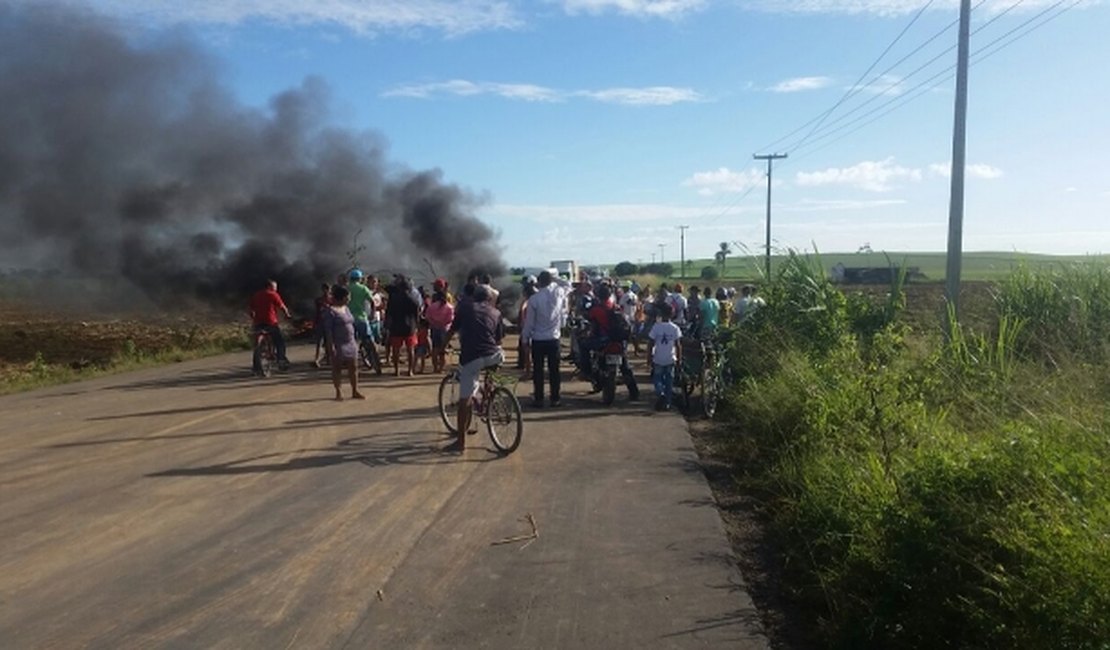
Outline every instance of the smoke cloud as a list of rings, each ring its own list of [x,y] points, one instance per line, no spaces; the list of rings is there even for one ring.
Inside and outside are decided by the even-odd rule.
[[[429,276],[431,269],[457,279],[478,266],[496,274],[505,271],[495,233],[472,214],[486,199],[443,181],[439,170],[413,172],[387,162],[385,142],[376,134],[337,127],[328,120],[328,87],[316,77],[275,96],[265,109],[243,106],[220,80],[219,66],[191,41],[179,35],[141,44],[125,36],[121,26],[105,18],[72,8],[17,8],[0,5],[0,249],[9,266],[23,264],[128,280],[157,301],[179,302],[188,295],[210,303],[237,305],[267,276],[277,277],[287,295],[313,296],[319,283],[350,267],[348,253],[360,247],[357,258],[364,271],[395,270]]]

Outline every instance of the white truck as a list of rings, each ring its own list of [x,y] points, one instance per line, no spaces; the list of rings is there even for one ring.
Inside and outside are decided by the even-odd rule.
[[[556,271],[558,275],[572,282],[578,281],[578,264],[573,260],[555,260],[550,262],[550,267]]]

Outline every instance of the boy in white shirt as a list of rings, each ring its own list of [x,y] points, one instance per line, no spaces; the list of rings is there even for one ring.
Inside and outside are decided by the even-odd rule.
[[[683,334],[679,327],[671,321],[673,310],[670,304],[664,303],[660,307],[660,321],[653,326],[649,333],[649,355],[652,359],[654,388],[657,395],[656,410],[670,410],[673,399],[674,376],[676,363],[681,363],[681,349],[678,344]]]

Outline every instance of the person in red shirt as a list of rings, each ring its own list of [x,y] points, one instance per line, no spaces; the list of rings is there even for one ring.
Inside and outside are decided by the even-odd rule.
[[[607,285],[602,285],[596,292],[597,299],[587,313],[587,317],[591,324],[594,336],[585,342],[585,349],[601,354],[608,343],[612,342],[610,328],[610,323],[616,318],[623,318],[623,313],[612,297],[612,289]],[[623,359],[620,371],[628,389],[631,401],[637,401],[639,397],[638,386],[628,361],[627,355],[622,353]],[[626,347],[626,341],[621,341],[622,347]]]
[[[264,331],[268,332],[274,343],[275,349],[280,369],[286,369],[289,363],[286,354],[285,342],[278,324],[278,310],[284,313],[286,318],[291,318],[291,314],[277,290],[277,281],[270,279],[264,288],[253,295],[249,303],[249,310],[252,321],[254,332]],[[253,361],[253,369],[256,374],[261,374],[261,361],[256,352]]]

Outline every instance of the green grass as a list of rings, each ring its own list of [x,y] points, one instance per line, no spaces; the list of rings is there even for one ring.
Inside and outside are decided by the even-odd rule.
[[[726,408],[737,478],[765,499],[785,570],[787,591],[811,616],[815,645],[836,648],[987,648],[1107,650],[1110,646],[1110,386],[1103,355],[1110,346],[1110,326],[1104,326],[1110,305],[1110,265],[1095,262],[1065,269],[1022,267],[1000,283],[997,300],[976,322],[991,324],[977,331],[955,325],[944,338],[934,331],[916,331],[901,321],[900,286],[892,286],[888,296],[844,295],[823,277],[829,260],[796,256],[786,260],[766,290],[768,304],[739,330],[729,358],[742,378]]]
[[[163,349],[150,351],[137,350],[132,346],[102,362],[76,367],[71,364],[47,362],[40,353],[27,364],[14,364],[0,370],[0,395],[25,391],[141,369],[186,361],[230,352],[250,349],[249,342],[243,337],[233,337],[225,339],[205,342],[188,348],[174,346]]]

